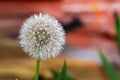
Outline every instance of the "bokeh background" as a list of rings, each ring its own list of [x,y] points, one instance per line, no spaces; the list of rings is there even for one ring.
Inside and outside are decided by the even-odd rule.
[[[68,73],[76,78],[76,80],[107,80],[107,76],[104,70],[103,70],[101,62],[98,53],[98,49],[101,49],[104,53],[107,58],[114,66],[119,67],[120,65],[120,61],[117,50],[115,31],[115,25],[114,14],[116,11],[119,15],[120,13],[120,0],[4,0],[0,0],[0,80],[34,80],[35,66],[35,59],[32,58],[23,52],[19,45],[19,38],[18,40],[19,30],[23,22],[32,15],[41,13],[48,14],[55,17],[62,24],[64,29],[66,33],[66,41],[65,48],[61,53],[61,55],[54,59],[51,59],[47,61],[43,61],[41,67],[41,75],[47,80],[52,80],[52,76],[50,72],[51,68],[59,71],[61,69],[63,62],[65,58],[68,64]]]

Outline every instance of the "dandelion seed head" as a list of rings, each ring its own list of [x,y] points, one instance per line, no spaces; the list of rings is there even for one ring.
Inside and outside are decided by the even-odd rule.
[[[48,58],[54,57],[60,54],[60,52],[63,48],[63,46],[65,43],[65,33],[62,26],[61,25],[56,19],[46,14],[44,15],[40,13],[41,14],[37,15],[36,14],[32,16],[28,19],[25,21],[20,30],[20,37],[19,35],[20,40],[20,44],[24,51],[33,57],[38,58],[38,57],[43,60],[50,59]]]

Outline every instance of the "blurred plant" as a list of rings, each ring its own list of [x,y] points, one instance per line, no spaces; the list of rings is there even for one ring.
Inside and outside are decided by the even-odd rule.
[[[57,80],[67,80],[67,67],[66,62],[65,60],[62,68],[62,69],[57,78]]]
[[[99,55],[100,57],[105,70],[107,72],[109,79],[110,80],[120,80],[120,78],[117,72],[116,71],[109,62],[104,55],[102,51],[99,51]],[[115,11],[114,16],[115,20],[116,32],[116,41],[118,48],[118,52],[120,56],[120,20],[118,15]]]
[[[116,32],[116,40],[118,47],[118,51],[120,55],[120,20],[118,15],[119,14],[115,12],[114,15],[115,20]]]
[[[31,56],[35,58],[36,58],[36,80],[39,80],[39,72],[40,60],[46,60],[52,57],[57,57],[55,56],[59,55],[60,52],[63,48],[64,43],[65,45],[65,33],[62,26],[61,25],[56,19],[46,14],[44,15],[40,13],[39,15],[34,15],[30,17],[30,18],[26,20],[24,24],[23,24],[21,29],[20,32],[20,37],[19,35],[20,40],[20,44],[24,51],[30,55]],[[64,75],[65,74],[64,71],[66,70],[66,66],[65,67],[65,69],[63,67],[63,72],[64,74],[60,76],[60,77]],[[66,64],[65,62],[65,66]]]
[[[99,51],[99,55],[101,59],[103,66],[108,75],[109,79],[110,80],[120,80],[120,79],[117,72],[115,70],[106,58],[102,52],[103,51]]]
[[[55,79],[58,80],[76,80],[71,76],[67,75],[67,65],[65,60],[62,68],[60,72],[58,72],[52,69],[51,72]]]

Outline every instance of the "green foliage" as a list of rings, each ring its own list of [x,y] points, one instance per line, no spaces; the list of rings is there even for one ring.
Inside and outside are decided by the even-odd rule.
[[[60,80],[76,80],[74,78],[68,75],[67,74],[67,65],[65,60],[62,68],[60,72],[54,71],[56,70],[51,70],[52,73],[55,79]]]
[[[119,17],[117,13],[115,13],[114,16],[115,20],[116,32],[116,37],[118,48],[119,54],[120,52],[120,21]]]
[[[66,62],[65,60],[61,71],[59,75],[58,76],[57,80],[66,80],[67,74],[67,67]]]
[[[116,71],[115,70],[108,61],[102,52],[103,51],[99,51],[99,54],[103,65],[106,72],[107,72],[109,79],[110,80],[120,80],[120,79]]]
[[[57,80],[57,78],[60,73],[57,71],[52,69],[51,72],[55,80],[56,78]],[[71,76],[67,75],[67,76],[66,80],[76,80]]]

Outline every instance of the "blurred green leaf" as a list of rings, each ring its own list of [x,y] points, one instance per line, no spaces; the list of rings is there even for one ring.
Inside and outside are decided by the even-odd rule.
[[[120,52],[120,19],[118,15],[119,14],[115,12],[114,15],[115,21],[116,31],[116,35],[118,48],[119,54]]]
[[[60,73],[58,73],[57,80],[76,80],[72,77],[67,75],[67,65],[65,60],[64,63]],[[52,71],[56,77],[57,73],[56,71]]]
[[[103,51],[99,51],[99,55],[100,57],[105,70],[107,72],[109,79],[110,80],[120,80],[120,79],[117,73],[110,63],[108,61],[102,52]]]
[[[61,71],[59,75],[58,76],[57,80],[66,80],[67,74],[67,67],[66,62],[65,60]]]
[[[54,78],[56,79],[60,73],[57,71],[52,69],[51,72]],[[67,75],[67,76],[66,80],[74,80],[76,79],[71,76]]]

